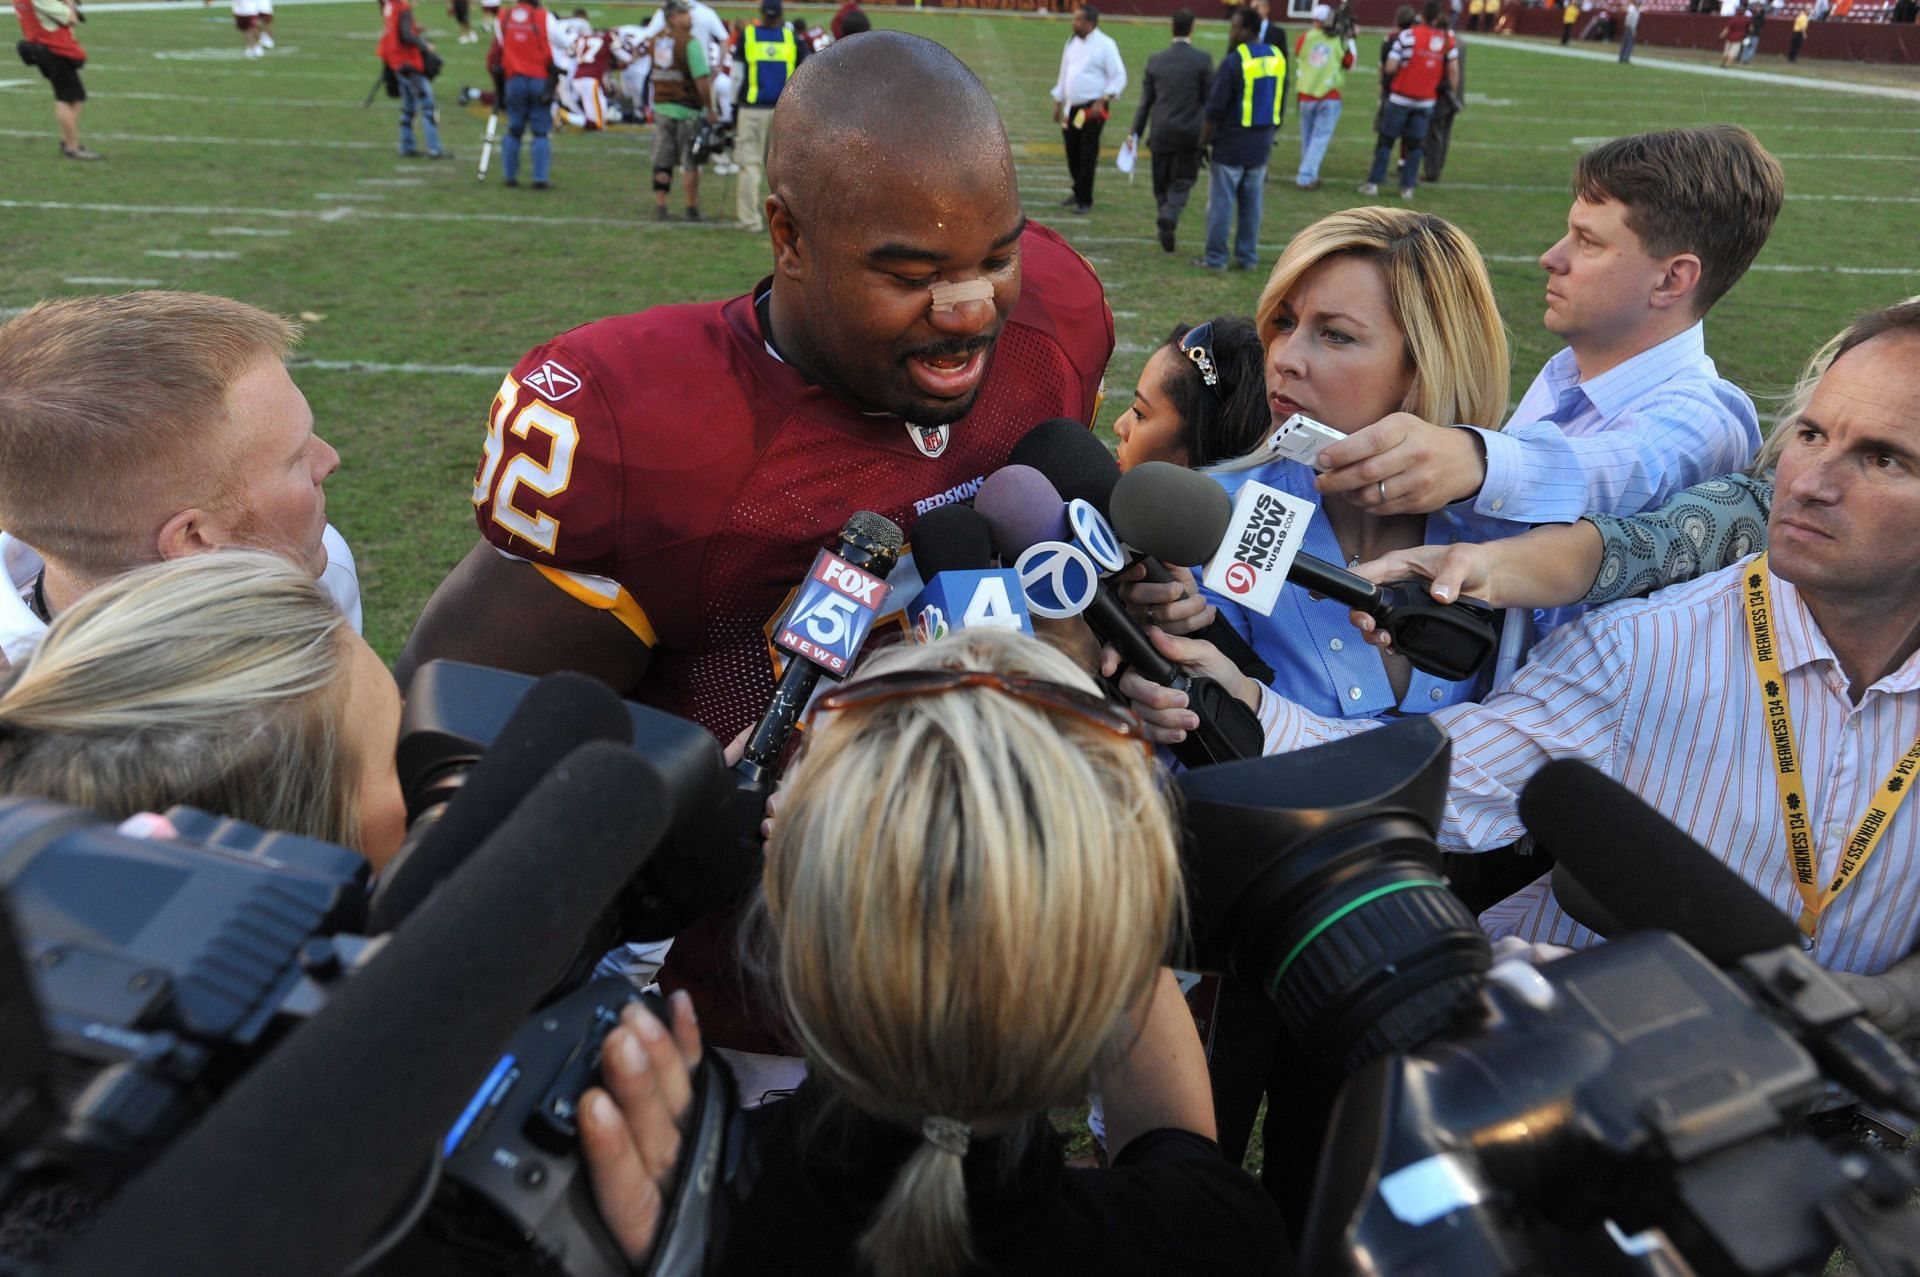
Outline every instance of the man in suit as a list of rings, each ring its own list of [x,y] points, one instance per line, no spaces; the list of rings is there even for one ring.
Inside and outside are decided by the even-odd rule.
[[[1152,177],[1159,241],[1165,252],[1175,252],[1175,230],[1198,175],[1202,113],[1213,70],[1210,56],[1192,45],[1193,12],[1183,7],[1171,15],[1172,44],[1149,59],[1145,73],[1143,95],[1132,124],[1131,137],[1137,147],[1144,126],[1151,126],[1147,137],[1152,156]]]

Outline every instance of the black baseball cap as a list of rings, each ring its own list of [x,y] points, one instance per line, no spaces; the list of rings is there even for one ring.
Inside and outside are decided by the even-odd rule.
[[[761,0],[759,10],[762,15],[768,17],[779,17],[783,15],[783,0]]]

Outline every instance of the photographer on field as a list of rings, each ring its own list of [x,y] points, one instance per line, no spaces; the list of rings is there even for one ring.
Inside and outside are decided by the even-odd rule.
[[[23,36],[15,48],[23,64],[39,70],[52,86],[55,99],[55,115],[61,136],[61,153],[68,159],[94,161],[104,157],[79,143],[78,122],[87,95],[78,75],[88,56],[73,34],[73,26],[84,19],[77,0],[14,0],[14,9]]]

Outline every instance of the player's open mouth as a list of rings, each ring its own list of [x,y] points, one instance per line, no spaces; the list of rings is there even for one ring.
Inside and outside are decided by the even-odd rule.
[[[910,376],[918,389],[929,396],[937,398],[957,398],[973,390],[982,377],[987,353],[986,346],[966,353],[935,355],[911,355],[905,361]]]

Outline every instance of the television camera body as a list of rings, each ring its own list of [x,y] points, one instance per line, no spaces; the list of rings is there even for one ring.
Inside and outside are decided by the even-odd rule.
[[[25,963],[0,967],[7,1049],[0,1057],[0,1144],[10,1196],[53,1177],[103,1192],[133,1177],[92,1228],[47,1261],[50,1272],[256,1272],[265,1253],[278,1273],[485,1272],[604,1277],[627,1270],[593,1208],[575,1148],[574,1104],[596,1075],[599,1042],[634,991],[622,981],[579,982],[580,956],[606,937],[666,935],[754,877],[730,821],[734,792],[712,740],[689,723],[614,702],[626,739],[581,748],[530,793],[464,865],[435,835],[503,805],[486,764],[539,746],[511,713],[530,680],[452,666],[414,694],[402,764],[418,817],[400,873],[369,903],[360,862],[340,849],[176,811],[181,840],[143,843],[68,809],[29,800],[0,804],[0,870]],[[1866,1273],[1901,1272],[1920,1248],[1911,1169],[1901,1158],[1816,1143],[1800,1124],[1831,1078],[1884,1107],[1915,1109],[1920,1072],[1802,952],[1759,924],[1743,953],[1707,955],[1673,934],[1642,933],[1544,965],[1494,961],[1483,935],[1440,877],[1435,846],[1450,748],[1438,725],[1421,718],[1311,751],[1196,770],[1182,777],[1196,966],[1261,982],[1303,1059],[1347,1076],[1329,1123],[1300,1263],[1312,1274],[1817,1273],[1838,1243]],[[650,1272],[696,1274],[724,1242],[741,1144],[727,1075],[711,1054],[701,1068],[686,1155]],[[588,810],[578,833],[587,884],[567,898],[572,936],[475,934],[472,923],[535,885],[504,872],[546,821],[622,788],[652,795],[627,817],[646,833],[620,858],[585,845],[610,816]],[[405,962],[436,938],[474,945],[525,944],[525,964],[474,955],[473,984],[507,1007],[415,1070],[445,1069],[401,1094],[367,1079],[384,1052],[437,1044],[415,1021],[452,1003],[483,1019],[455,972]],[[327,1144],[331,1124],[367,1111],[392,1138],[374,1151],[387,1166],[345,1168],[353,1143]],[[275,1159],[313,1156],[319,1176],[283,1175]],[[259,1183],[280,1214],[234,1187]]]

